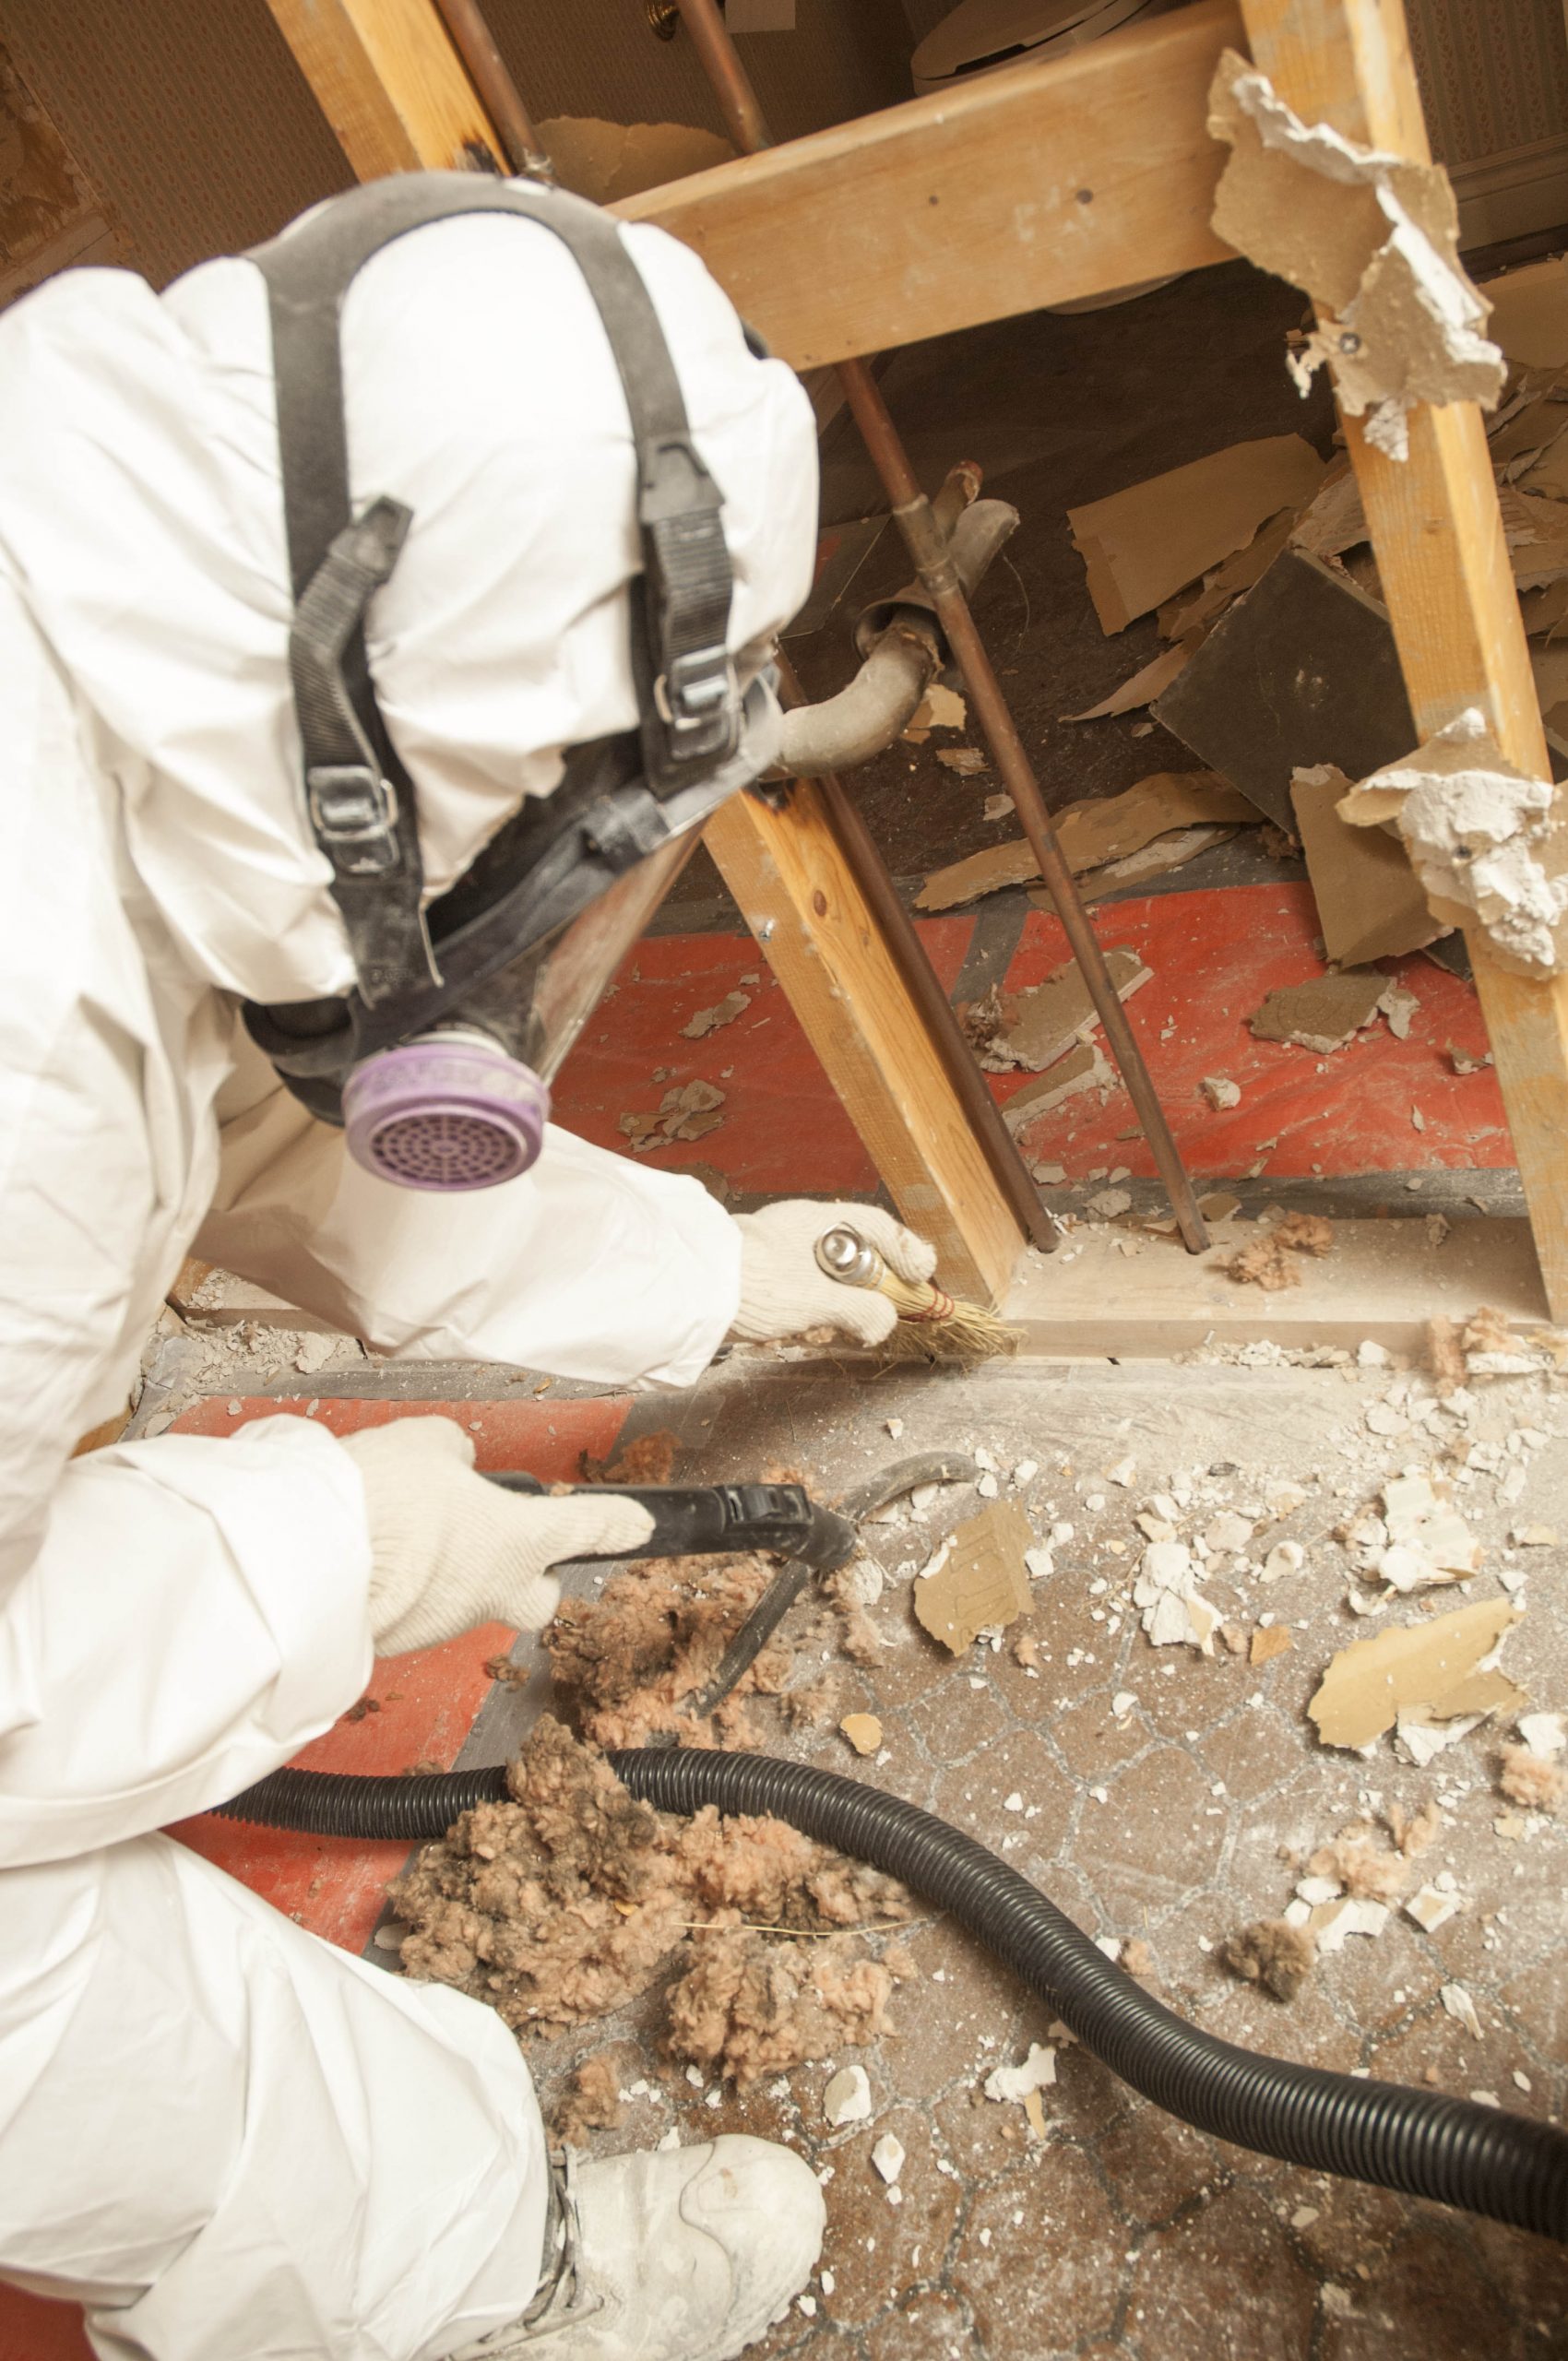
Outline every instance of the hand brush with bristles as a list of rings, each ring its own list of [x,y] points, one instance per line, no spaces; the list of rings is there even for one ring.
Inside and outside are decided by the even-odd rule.
[[[870,1242],[846,1223],[828,1229],[816,1242],[815,1260],[825,1275],[848,1286],[878,1290],[894,1305],[899,1318],[890,1343],[932,1360],[944,1358],[977,1360],[1017,1351],[1023,1333],[980,1305],[952,1297],[932,1282],[911,1283],[896,1273]]]

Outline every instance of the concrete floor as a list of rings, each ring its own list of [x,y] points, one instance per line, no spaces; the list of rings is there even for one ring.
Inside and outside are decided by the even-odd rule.
[[[1503,1380],[1482,1386],[1467,1425],[1443,1411],[1391,1437],[1368,1430],[1365,1412],[1400,1387],[1393,1370],[1030,1364],[977,1375],[895,1373],[753,1354],[731,1358],[688,1395],[640,1400],[620,1435],[666,1423],[683,1439],[678,1477],[707,1480],[787,1464],[826,1494],[896,1453],[983,1444],[1003,1467],[1039,1463],[1021,1492],[1037,1532],[1075,1525],[1028,1622],[955,1663],[914,1624],[909,1571],[978,1501],[967,1485],[867,1533],[888,1584],[873,1614],[886,1653],[878,1668],[839,1667],[843,1706],[880,1714],[888,1761],[859,1761],[835,1730],[790,1730],[759,1705],[766,1746],[906,1795],[979,1835],[1096,1936],[1146,1941],[1163,1998],[1218,2034],[1276,2054],[1464,2093],[1491,2090],[1505,2106],[1561,2119],[1568,2065],[1568,1827],[1540,1816],[1499,1835],[1498,1726],[1484,1725],[1422,1773],[1380,1746],[1371,1762],[1319,1747],[1303,1709],[1331,1654],[1369,1629],[1345,1608],[1349,1560],[1329,1533],[1401,1467],[1439,1464],[1526,1430],[1525,1490],[1508,1502],[1487,1474],[1455,1489],[1487,1556],[1466,1597],[1497,1596],[1500,1573],[1527,1576],[1503,1661],[1538,1709],[1568,1704],[1568,1403],[1557,1381]],[[1313,2177],[1190,2132],[1135,2097],[1083,2051],[1063,2049],[1039,2144],[1019,2107],[983,2097],[985,2077],[1045,2037],[1051,2016],[952,1925],[928,1917],[909,1940],[920,1975],[895,2000],[895,2036],[742,2094],[696,2089],[659,2052],[657,1999],[531,2053],[548,2109],[582,2058],[614,2046],[624,2085],[648,2083],[600,2148],[743,2129],[792,2142],[829,2180],[825,2275],[762,2350],[850,2361],[1045,2361],[1088,2354],[1139,2361],[1350,2361],[1397,2355],[1515,2361],[1568,2351],[1568,2260],[1538,2239],[1350,2184]],[[1359,1816],[1436,1798],[1444,1817],[1410,1882],[1451,1873],[1465,1908],[1432,1937],[1396,1911],[1379,1940],[1353,1939],[1285,2006],[1227,1976],[1213,1951],[1237,1925],[1284,1908],[1301,1858]],[[1170,1487],[1190,1487],[1193,1526],[1227,1503],[1261,1510],[1260,1544],[1299,1538],[1306,1564],[1286,1583],[1210,1582],[1214,1602],[1250,1631],[1265,1614],[1293,1628],[1290,1653],[1268,1664],[1153,1646],[1120,1608],[1142,1546],[1134,1515]],[[871,2122],[830,2132],[820,2102],[832,2068],[857,2054],[868,2067],[876,2106]],[[868,2157],[885,2130],[908,2150],[895,2207]],[[1442,1985],[1465,1985],[1482,2026],[1479,2043],[1439,2002]],[[1516,1550],[1509,1531],[1558,1517],[1565,1543]],[[1306,1503],[1279,1522],[1265,1504],[1286,1480],[1306,1487]],[[1031,1630],[1043,1661],[1031,1674],[1013,1648]],[[493,1723],[472,1750],[491,1760],[506,1750]],[[489,1447],[497,1413],[474,1403]],[[823,1670],[814,1643],[796,1678]]]
[[[873,1709],[885,1723],[885,1767],[861,1762],[837,1733],[770,1730],[766,1743],[919,1801],[982,1838],[1096,1936],[1146,1940],[1167,2002],[1224,2036],[1294,2058],[1499,2097],[1504,2106],[1561,2119],[1568,2092],[1568,1825],[1536,1816],[1511,1840],[1496,1833],[1498,1726],[1487,1723],[1422,1772],[1396,1760],[1385,1738],[1371,1761],[1320,1747],[1303,1710],[1331,1654],[1369,1629],[1345,1608],[1348,1558],[1329,1532],[1398,1469],[1526,1429],[1547,1434],[1513,1503],[1484,1476],[1455,1492],[1487,1554],[1467,1598],[1497,1596],[1499,1570],[1528,1572],[1503,1662],[1538,1708],[1568,1704],[1568,1397],[1538,1379],[1486,1385],[1472,1420],[1384,1439],[1363,1418],[1392,1388],[1388,1370],[1043,1366],[978,1375],[863,1377],[797,1364],[760,1382],[719,1370],[671,1422],[692,1440],[677,1473],[718,1477],[783,1460],[828,1491],[895,1453],[983,1443],[1004,1466],[1039,1462],[1023,1494],[1038,1533],[1063,1518],[1077,1528],[1037,1595],[1038,1678],[983,1643],[955,1663],[913,1621],[908,1570],[976,1500],[967,1486],[867,1536],[889,1583],[873,1615],[887,1651],[880,1668],[843,1671],[844,1708]],[[653,2089],[600,2144],[742,2129],[792,2141],[830,2178],[826,2279],[763,2350],[827,2361],[1034,2361],[1112,2353],[1127,2361],[1359,2361],[1364,2355],[1508,2360],[1568,2352],[1568,2259],[1541,2240],[1359,2186],[1309,2176],[1191,2132],[1139,2100],[1083,2051],[1064,2049],[1038,2145],[1019,2106],[985,2100],[984,2079],[1044,2038],[1051,2016],[952,1925],[932,1920],[912,1938],[921,1979],[895,1999],[897,2035],[863,2055],[876,2100],[873,2121],[831,2133],[820,2106],[831,2062],[716,2106],[658,2058],[645,2009],[540,2052],[546,2092],[588,2051],[626,2040],[626,2082],[647,2075]],[[1466,1906],[1431,1937],[1396,1910],[1379,1940],[1352,1939],[1284,2006],[1223,1973],[1213,1950],[1239,1924],[1282,1911],[1301,1857],[1359,1817],[1436,1797],[1443,1826],[1410,1881],[1452,1872]],[[1221,1503],[1261,1505],[1287,1479],[1308,1488],[1307,1503],[1258,1536],[1304,1544],[1301,1573],[1267,1588],[1246,1577],[1209,1586],[1216,1602],[1250,1630],[1264,1613],[1293,1627],[1291,1652],[1265,1665],[1152,1645],[1117,1608],[1142,1547],[1133,1518],[1154,1491],[1190,1484],[1197,1526]],[[896,2208],[868,2161],[873,2142],[891,2130],[909,2152]],[[1458,1981],[1471,1993],[1482,2030],[1479,2043],[1439,2003],[1439,1987]],[[1563,1545],[1515,1551],[1509,1530],[1561,1518]],[[1131,1456],[1130,1484],[1107,1478]]]

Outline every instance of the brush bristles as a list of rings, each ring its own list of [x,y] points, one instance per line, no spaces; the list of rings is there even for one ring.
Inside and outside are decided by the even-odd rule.
[[[912,1285],[885,1268],[877,1285],[899,1312],[898,1323],[890,1343],[901,1357],[944,1359],[980,1360],[1017,1352],[1023,1333],[981,1306],[950,1297],[932,1284]]]

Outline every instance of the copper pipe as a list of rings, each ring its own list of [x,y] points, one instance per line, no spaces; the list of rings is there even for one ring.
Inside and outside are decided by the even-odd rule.
[[[515,174],[553,184],[555,175],[519,92],[484,18],[477,0],[434,0],[457,53],[505,148],[508,164]]]
[[[1197,1202],[1123,1003],[1110,977],[1104,955],[1056,836],[1035,774],[943,540],[871,373],[862,360],[838,365],[847,399],[890,499],[922,584],[931,596],[980,724],[1048,888],[1147,1140],[1189,1252],[1202,1252],[1210,1243]]]
[[[906,908],[861,813],[837,776],[828,773],[817,782],[849,865],[887,944],[993,1178],[1030,1243],[1046,1252],[1055,1251],[1061,1234],[1036,1190]],[[785,706],[804,703],[803,691],[787,656],[780,649],[778,658]]]
[[[1052,899],[1162,1179],[1185,1244],[1194,1253],[1210,1243],[1197,1202],[1127,1015],[1109,975],[1102,951],[1061,848],[1033,768],[946,551],[944,539],[865,359],[837,363],[838,378],[924,587],[932,599],[981,729]],[[680,0],[681,10],[737,146],[751,154],[771,144],[765,115],[715,0]]]
[[[754,154],[772,145],[772,138],[759,100],[735,48],[732,37],[714,0],[679,0],[680,17],[688,32],[717,98],[734,145],[743,154]]]

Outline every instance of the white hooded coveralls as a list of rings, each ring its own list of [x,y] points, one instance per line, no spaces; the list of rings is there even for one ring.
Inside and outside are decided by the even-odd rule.
[[[542,2132],[526,2067],[492,2012],[449,1990],[408,1986],[316,1940],[158,1831],[282,1764],[361,1693],[371,1667],[364,1499],[350,1458],[314,1423],[277,1418],[221,1442],[164,1435],[69,1461],[72,1441],[123,1408],[162,1296],[193,1247],[402,1355],[482,1357],[596,1380],[690,1382],[724,1335],[737,1303],[736,1228],[696,1183],[634,1167],[553,1130],[532,1174],[478,1195],[423,1198],[361,1173],[243,1044],[236,1003],[333,994],[352,980],[345,943],[302,813],[286,660],[288,599],[264,287],[250,264],[208,264],[158,298],[128,273],[67,273],[0,319],[0,2273],[85,2304],[94,2351],[120,2361],[427,2361],[516,2317],[532,2295],[543,2221]],[[448,885],[524,795],[551,791],[565,745],[634,725],[625,586],[638,565],[626,413],[596,311],[564,248],[523,220],[479,216],[422,229],[372,260],[349,292],[342,341],[354,504],[386,492],[415,513],[403,560],[368,618],[381,705],[416,786],[429,889]],[[732,311],[693,255],[650,228],[624,233],[666,326],[701,454],[720,486],[736,575],[731,646],[760,645],[808,588],[816,492],[811,411],[789,371],[747,354]]]

